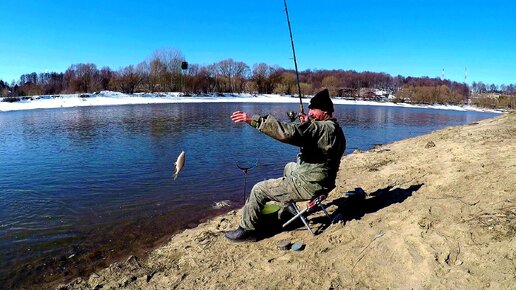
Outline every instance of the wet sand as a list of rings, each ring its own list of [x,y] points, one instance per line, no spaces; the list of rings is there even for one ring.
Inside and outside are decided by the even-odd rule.
[[[224,238],[223,232],[238,226],[240,214],[238,210],[215,218],[176,235],[145,257],[131,256],[100,271],[58,287],[62,289],[106,289],[115,288],[138,289],[344,289],[352,288],[453,289],[514,289],[516,272],[516,113],[512,112],[499,117],[464,126],[447,128],[426,135],[381,146],[366,152],[356,152],[343,158],[337,181],[337,188],[330,194],[326,203],[332,217],[340,217],[340,221],[330,226],[320,211],[310,216],[312,227],[319,230],[315,238],[300,225],[283,232],[270,231],[255,243],[231,243]],[[301,241],[306,245],[302,252],[279,250],[276,245],[280,240]],[[347,197],[345,193],[361,187],[367,194],[363,197]]]

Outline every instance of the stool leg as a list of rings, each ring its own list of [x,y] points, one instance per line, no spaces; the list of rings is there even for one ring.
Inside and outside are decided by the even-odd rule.
[[[320,207],[323,211],[330,221],[331,222],[332,220],[324,206],[321,204],[319,204]]]
[[[308,224],[308,223],[305,218],[306,217],[300,216],[301,219],[304,224],[309,232],[313,235],[315,235]]]
[[[295,203],[292,203],[288,206],[292,206],[292,208],[296,211],[294,212],[298,213],[289,220],[285,223],[284,222],[283,227],[285,227],[299,217],[303,214],[309,209],[307,208],[302,211],[299,211],[299,209]]]
[[[307,208],[303,209],[305,210],[299,211],[299,209],[295,203],[291,203],[292,207],[293,207],[297,214],[288,221],[285,223],[284,223],[282,227],[285,227],[293,221],[298,218],[300,218],[303,223],[308,230],[312,235],[315,235],[308,224],[308,223],[304,216],[302,215],[309,209]]]
[[[299,210],[299,209],[295,203],[293,203],[293,206],[295,209],[297,213],[298,211],[299,217],[302,221],[308,230],[312,235],[315,235],[311,229],[307,221],[300,211]]]

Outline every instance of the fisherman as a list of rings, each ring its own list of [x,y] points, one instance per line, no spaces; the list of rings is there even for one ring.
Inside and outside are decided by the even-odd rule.
[[[251,240],[255,238],[256,225],[258,224],[263,206],[269,201],[276,201],[286,205],[291,202],[309,200],[321,194],[326,194],[334,188],[336,176],[346,145],[345,135],[333,115],[334,109],[327,88],[316,94],[310,101],[308,116],[304,114],[299,115],[300,122],[292,123],[280,122],[271,115],[262,116],[258,115],[251,116],[244,112],[236,111],[231,116],[232,121],[236,123],[246,123],[273,138],[285,143],[300,147],[300,152],[297,156],[297,162],[289,162],[284,169],[283,177],[276,179],[270,179],[258,183],[253,187],[249,198],[244,206],[239,228],[225,233],[226,238],[233,241]]]

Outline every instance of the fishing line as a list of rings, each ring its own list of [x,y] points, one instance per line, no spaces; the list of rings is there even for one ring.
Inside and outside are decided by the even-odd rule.
[[[296,55],[294,42],[292,32],[290,20],[288,12],[287,2],[284,0],[284,4],[285,10],[289,31],[293,56],[293,59],[295,68],[298,93],[300,103],[299,106],[300,114],[304,114],[304,109],[302,99],[302,94],[300,85],[299,74]],[[244,202],[247,202],[247,193],[246,195],[247,187],[247,183],[248,171],[253,168],[257,166],[258,161],[250,162],[237,161],[236,166],[243,172],[244,176],[243,194],[243,198]],[[291,121],[294,121],[299,115],[294,112],[286,112]]]

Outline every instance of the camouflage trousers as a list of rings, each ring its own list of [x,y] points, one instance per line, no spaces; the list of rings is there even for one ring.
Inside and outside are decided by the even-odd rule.
[[[282,178],[266,180],[258,183],[252,188],[250,196],[244,207],[240,226],[247,230],[255,230],[255,227],[259,220],[264,205],[269,201],[276,201],[285,205],[292,201],[302,201],[311,199],[313,195],[304,190],[300,190],[288,182],[286,178],[282,176]]]

